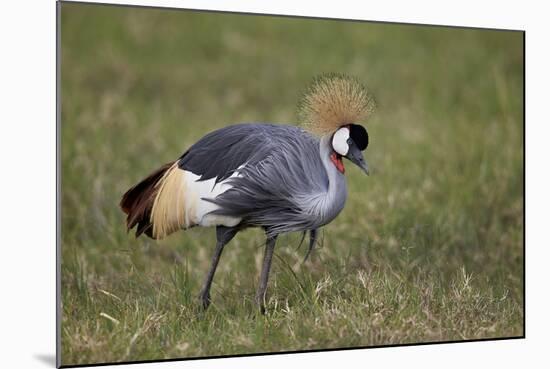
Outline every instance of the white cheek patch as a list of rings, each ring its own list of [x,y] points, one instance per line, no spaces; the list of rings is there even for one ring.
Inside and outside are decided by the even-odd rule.
[[[332,145],[334,150],[339,154],[343,156],[344,156],[348,153],[349,147],[347,141],[350,136],[350,132],[348,128],[347,127],[343,127],[334,133],[332,141]]]

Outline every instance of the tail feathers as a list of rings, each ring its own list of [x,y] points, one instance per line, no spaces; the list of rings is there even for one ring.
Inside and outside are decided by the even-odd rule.
[[[138,237],[143,233],[155,240],[159,234],[155,234],[153,224],[151,220],[151,215],[156,198],[159,191],[159,184],[170,170],[174,169],[175,162],[171,162],[164,165],[127,191],[123,196],[120,205],[121,209],[127,214],[127,227],[128,231],[133,229],[137,224],[136,237]]]

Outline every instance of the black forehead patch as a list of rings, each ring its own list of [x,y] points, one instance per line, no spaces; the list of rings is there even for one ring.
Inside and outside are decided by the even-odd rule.
[[[365,150],[368,146],[369,140],[368,134],[366,128],[360,125],[355,124],[351,124],[349,125],[350,129],[350,136],[357,146],[361,151]]]

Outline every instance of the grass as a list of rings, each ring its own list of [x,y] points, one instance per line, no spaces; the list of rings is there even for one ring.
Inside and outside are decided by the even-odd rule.
[[[62,215],[61,253],[62,361],[64,365],[103,362],[139,360],[521,336],[523,332],[523,41],[521,33],[300,19],[64,4],[62,8],[61,74],[62,106],[61,125]],[[213,229],[192,229],[159,242],[127,235],[118,202],[125,190],[161,164],[173,160],[205,133],[232,123],[258,121],[293,123],[297,99],[312,77],[325,72],[342,72],[359,77],[375,94],[379,108],[368,124],[371,143],[365,154],[372,173],[369,178],[347,163],[349,195],[345,210],[322,232],[322,245],[308,262],[301,264],[306,247],[296,250],[301,235],[291,234],[279,238],[268,291],[267,315],[258,314],[253,302],[262,257],[263,235],[258,229],[240,233],[224,251],[212,291],[213,304],[205,314],[199,311],[196,297],[208,266],[215,242]]]

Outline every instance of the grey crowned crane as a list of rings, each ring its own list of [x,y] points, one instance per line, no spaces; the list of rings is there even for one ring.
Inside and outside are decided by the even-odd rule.
[[[369,115],[375,102],[365,88],[356,79],[335,73],[316,78],[304,95],[298,108],[303,128],[287,125],[265,124],[242,124],[232,125],[209,133],[192,146],[176,160],[164,165],[127,191],[123,196],[120,206],[127,215],[127,230],[137,227],[136,238],[143,233],[154,239],[161,239],[176,231],[197,226],[215,226],[217,241],[211,265],[199,296],[204,310],[210,303],[210,289],[219,260],[225,245],[240,231],[249,227],[261,227],[266,233],[266,244],[256,301],[263,313],[269,273],[276,241],[278,234],[297,231],[310,233],[308,256],[314,246],[319,228],[331,222],[344,207],[347,191],[343,158],[347,158],[368,174],[368,167],[362,155],[368,144],[367,130],[357,123]]]

